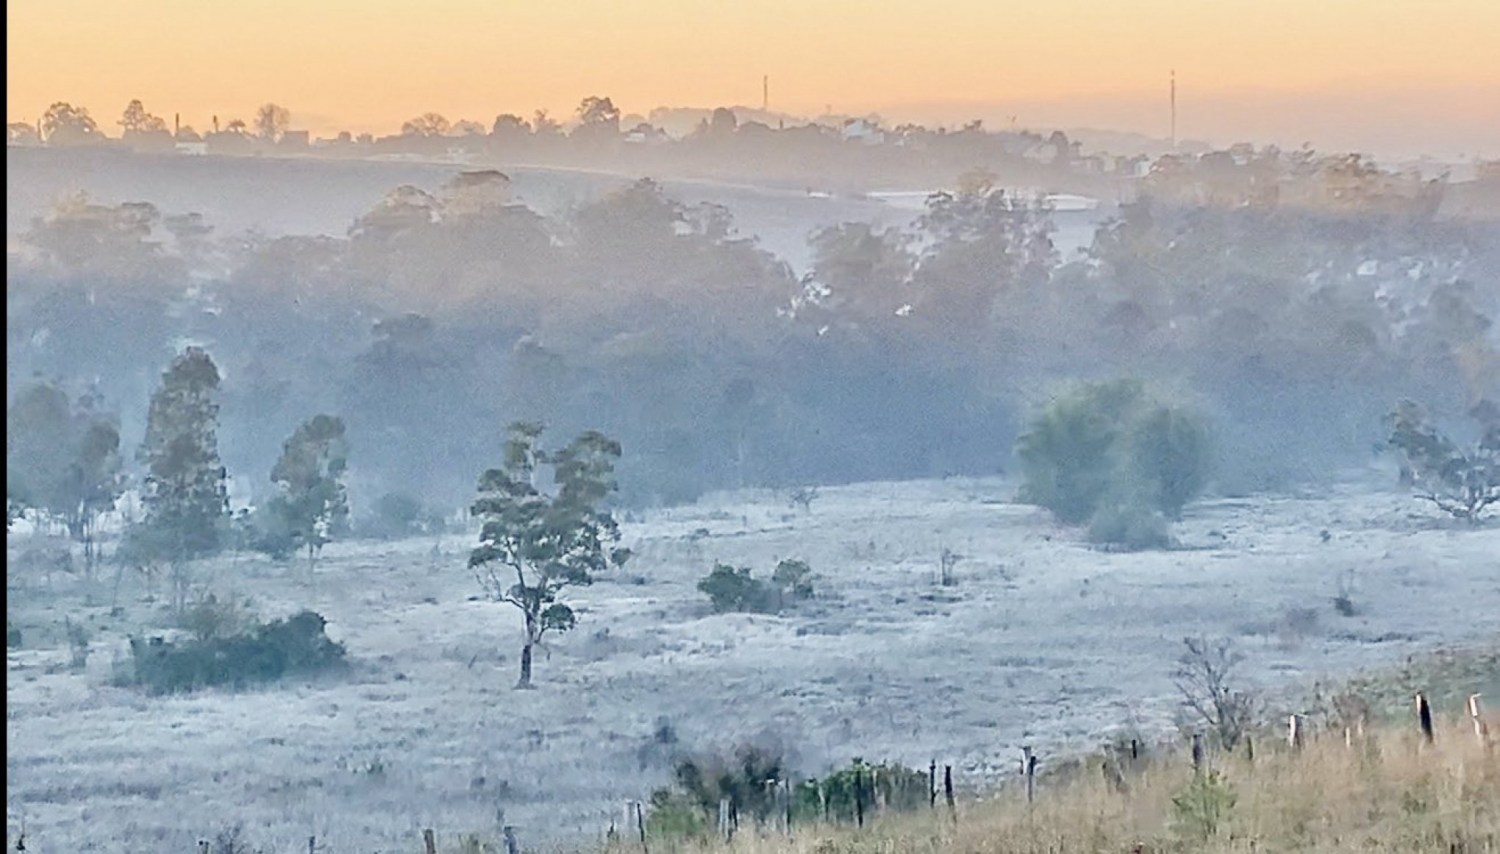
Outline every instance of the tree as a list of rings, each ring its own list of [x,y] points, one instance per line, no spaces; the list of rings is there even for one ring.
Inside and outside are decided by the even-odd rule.
[[[620,127],[620,111],[608,97],[589,96],[583,99],[576,111],[580,124],[574,133],[586,138],[611,138],[618,136]]]
[[[271,472],[271,479],[281,491],[272,507],[282,517],[295,542],[306,549],[310,572],[314,567],[317,554],[348,519],[348,505],[346,489],[342,481],[347,467],[347,451],[344,422],[340,418],[320,414],[300,425],[284,445],[282,455]]]
[[[412,136],[431,137],[447,135],[451,127],[448,120],[440,114],[433,112],[429,112],[403,123],[401,130],[402,136]]]
[[[22,390],[8,411],[7,474],[8,494],[25,497],[25,504],[64,522],[71,537],[84,545],[86,567],[91,573],[95,562],[94,535],[99,515],[113,508],[123,488],[119,450],[119,432],[113,418],[94,410],[92,397],[85,396],[73,407],[61,388],[49,383],[37,383]]]
[[[130,101],[123,113],[121,120],[118,122],[126,133],[153,133],[166,131],[166,124],[164,120],[147,112],[139,98]]]
[[[241,119],[236,118],[230,120],[225,127],[225,132],[238,135],[246,135],[248,132],[248,127],[245,121]]]
[[[1235,668],[1243,659],[1228,638],[1213,640],[1201,637],[1187,637],[1174,676],[1174,681],[1188,710],[1202,723],[1208,727],[1218,744],[1226,751],[1232,751],[1254,724],[1259,708],[1258,700],[1253,694],[1234,690]]]
[[[86,108],[75,107],[65,102],[56,102],[49,107],[41,119],[42,136],[51,145],[74,145],[94,142],[102,138],[94,119],[90,117]]]
[[[288,109],[274,103],[266,103],[257,110],[254,125],[258,136],[268,142],[275,142],[288,128],[290,124],[290,113]]]
[[[221,382],[217,368],[207,351],[195,346],[186,348],[163,374],[161,386],[152,394],[145,437],[138,456],[147,467],[143,500],[147,516],[133,534],[132,551],[146,561],[166,561],[170,566],[174,589],[174,605],[180,613],[185,601],[189,561],[217,552],[220,545],[220,524],[227,512],[226,471],[220,462],[216,434],[219,406],[215,399]]]
[[[1425,413],[1414,402],[1404,401],[1386,419],[1391,429],[1387,444],[1402,456],[1401,477],[1403,483],[1412,486],[1419,497],[1429,501],[1454,517],[1476,523],[1483,518],[1489,506],[1500,503],[1500,422],[1490,424],[1484,429],[1480,439],[1471,450],[1465,450],[1430,424]]]
[[[619,444],[598,432],[586,431],[558,452],[547,453],[536,446],[543,429],[538,423],[517,422],[510,425],[503,466],[483,472],[471,514],[483,520],[479,545],[471,552],[469,563],[484,590],[495,600],[510,603],[523,613],[525,632],[518,688],[531,688],[533,650],[549,631],[564,632],[574,627],[577,618],[571,608],[557,599],[568,586],[592,584],[595,574],[624,564],[631,553],[615,546],[620,537],[616,520],[601,506],[617,487],[612,472],[621,452]],[[548,495],[536,487],[540,465],[551,466],[555,489]]]

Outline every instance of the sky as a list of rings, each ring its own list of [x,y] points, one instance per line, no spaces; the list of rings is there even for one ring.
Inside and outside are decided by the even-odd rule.
[[[315,131],[394,132],[404,120],[428,111],[490,123],[500,112],[569,114],[584,95],[610,96],[626,113],[644,113],[657,106],[761,105],[763,75],[770,77],[770,107],[798,115],[878,113],[891,122],[959,123],[980,116],[990,126],[1095,127],[1168,135],[1168,79],[1174,69],[1178,80],[1179,136],[1223,143],[1244,140],[1374,151],[1500,155],[1500,0],[922,0],[404,0],[255,0],[251,3],[180,0],[12,0],[7,5],[7,117],[32,122],[55,100],[86,106],[110,132],[127,101],[140,97],[151,112],[205,129],[213,117],[250,119],[256,106],[270,100],[290,108],[294,126]]]

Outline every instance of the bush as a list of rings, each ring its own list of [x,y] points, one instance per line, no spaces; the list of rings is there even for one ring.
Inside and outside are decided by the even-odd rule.
[[[699,581],[698,589],[709,596],[715,613],[737,612],[776,613],[790,601],[806,599],[813,595],[813,574],[809,565],[802,560],[786,559],[779,563],[769,584],[752,576],[750,568],[716,564],[709,575]]]
[[[772,584],[785,595],[793,599],[805,599],[813,596],[813,574],[809,565],[804,560],[784,559],[778,563],[772,577]]]
[[[234,636],[171,642],[155,636],[146,641],[131,637],[130,645],[134,666],[134,682],[157,694],[185,691],[216,685],[228,685],[238,688],[254,683],[273,681],[286,675],[312,673],[342,667],[345,663],[345,648],[327,637],[324,617],[312,611],[303,611],[285,620],[275,620]]]
[[[700,580],[697,586],[699,590],[709,596],[715,613],[741,612],[767,613],[775,610],[774,596],[771,589],[763,582],[752,577],[750,567],[735,567],[717,563],[709,575]]]
[[[20,648],[23,644],[23,639],[22,632],[19,626],[12,624],[8,615],[6,624],[7,642],[7,649]]]
[[[1031,423],[1016,445],[1024,478],[1019,497],[1024,501],[1045,507],[1067,524],[1091,522],[1090,537],[1098,542],[1141,548],[1166,544],[1166,519],[1178,519],[1184,506],[1204,489],[1210,455],[1207,432],[1202,420],[1182,407],[1159,400],[1138,380],[1119,380],[1107,383],[1085,384],[1058,396]]]
[[[833,822],[855,822],[861,812],[867,814],[873,811],[877,801],[884,804],[886,809],[898,811],[915,811],[929,808],[932,782],[927,771],[887,762],[872,765],[857,757],[850,765],[822,778],[804,781],[795,788],[792,805],[794,822],[804,823],[827,820]]]
[[[1490,505],[1500,503],[1500,423],[1488,425],[1475,447],[1467,451],[1432,427],[1420,406],[1404,400],[1387,419],[1391,431],[1387,443],[1402,456],[1401,475],[1402,482],[1413,487],[1419,497],[1432,502],[1453,517],[1478,523]]]

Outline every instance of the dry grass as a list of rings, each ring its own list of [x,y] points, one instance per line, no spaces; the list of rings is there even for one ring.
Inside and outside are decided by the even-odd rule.
[[[931,814],[879,817],[865,828],[804,828],[791,837],[742,833],[733,844],[680,844],[655,839],[650,850],[688,852],[731,851],[747,854],[982,854],[1012,852],[1435,852],[1449,854],[1500,851],[1500,752],[1480,744],[1467,720],[1452,719],[1441,724],[1434,744],[1426,745],[1414,728],[1386,724],[1347,744],[1342,733],[1328,733],[1294,754],[1283,743],[1259,745],[1253,761],[1243,754],[1213,757],[1211,773],[1233,796],[1218,801],[1223,816],[1214,829],[1197,812],[1174,804],[1190,799],[1197,778],[1185,750],[1123,767],[1124,792],[1104,771],[1107,756],[1094,756],[1061,779],[1040,781],[1035,805],[1028,809],[1023,790],[1013,786],[986,799],[960,800],[955,820],[941,805]],[[614,851],[641,850],[621,843]]]

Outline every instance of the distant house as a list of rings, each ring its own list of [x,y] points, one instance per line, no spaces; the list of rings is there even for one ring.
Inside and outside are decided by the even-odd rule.
[[[842,140],[859,142],[866,145],[879,145],[885,141],[885,133],[875,124],[863,118],[847,119],[843,124],[840,132]]]
[[[290,150],[304,150],[310,148],[310,132],[305,130],[288,130],[283,133],[277,143],[278,148]]]

